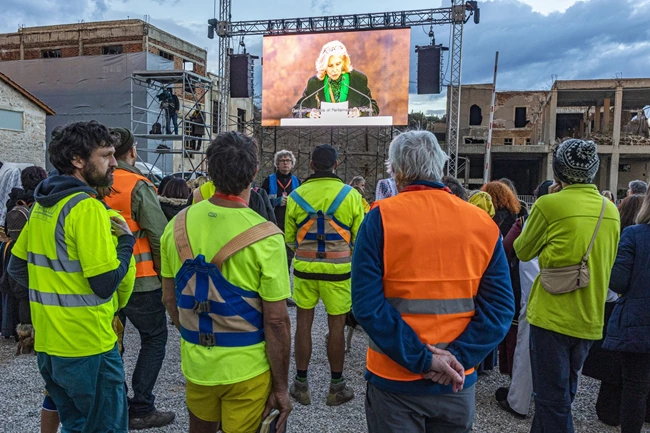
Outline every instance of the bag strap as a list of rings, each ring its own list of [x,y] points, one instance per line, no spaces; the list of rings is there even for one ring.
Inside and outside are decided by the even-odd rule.
[[[185,208],[177,214],[174,224],[174,240],[181,262],[184,263],[185,261],[194,259],[194,255],[189,241],[186,223],[187,216],[187,212],[189,208]]]
[[[607,203],[607,199],[603,197],[603,203],[598,221],[593,235],[587,251],[582,261],[583,263],[587,263],[589,256],[591,252],[601,225],[605,212]]]
[[[194,204],[198,203],[204,200],[202,194],[200,190],[200,187],[196,187],[193,193],[193,198]]]
[[[211,263],[217,266],[220,271],[224,262],[234,254],[255,243],[261,240],[274,235],[284,233],[274,224],[268,221],[250,228],[236,236],[220,249],[211,261]]]

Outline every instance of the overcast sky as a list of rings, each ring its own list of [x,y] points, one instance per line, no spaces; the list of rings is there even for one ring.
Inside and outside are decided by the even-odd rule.
[[[494,51],[500,51],[498,89],[503,90],[549,89],[554,76],[561,80],[578,79],[614,78],[619,73],[625,78],[650,77],[650,0],[494,0],[478,2],[481,8],[481,23],[475,26],[471,20],[464,29],[463,80],[464,84],[492,82]],[[216,70],[217,40],[207,40],[207,20],[213,16],[214,1],[208,0],[3,0],[0,18],[0,32],[15,32],[20,25],[31,26],[130,18],[148,18],[153,25],[208,50],[208,70]],[[450,0],[439,1],[407,0],[375,0],[368,2],[353,0],[313,0],[300,2],[292,0],[233,0],[232,17],[234,21],[257,19],[286,18],[420,9],[450,6]],[[419,96],[411,94],[410,110],[444,110],[444,95]],[[414,45],[428,45],[428,27],[411,29],[411,81],[416,80]],[[433,27],[437,42],[448,45],[450,33],[449,26]],[[245,40],[249,52],[261,56],[261,37],[250,37]],[[258,67],[256,80],[258,90],[262,79]],[[409,90],[415,94],[414,82]]]

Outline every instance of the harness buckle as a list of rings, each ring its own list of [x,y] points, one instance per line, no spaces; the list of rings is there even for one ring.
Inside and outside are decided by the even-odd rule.
[[[208,313],[210,312],[210,301],[208,300],[204,300],[206,301],[199,302],[195,300],[195,304],[193,308],[193,311],[195,314]]]
[[[324,259],[327,258],[327,253],[323,252],[317,252],[316,254],[316,258],[320,259]]]
[[[210,334],[199,333],[199,343],[201,346],[208,347],[215,346],[215,338],[214,334],[210,333]]]
[[[324,241],[328,240],[326,238],[326,234],[317,234],[316,236],[316,240],[319,241]]]

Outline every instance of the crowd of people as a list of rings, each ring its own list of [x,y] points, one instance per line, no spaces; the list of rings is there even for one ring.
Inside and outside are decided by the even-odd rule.
[[[311,175],[301,181],[294,173],[296,159],[288,149],[276,152],[275,171],[258,186],[259,152],[255,139],[237,132],[222,133],[207,147],[207,176],[190,181],[166,176],[157,188],[135,166],[138,148],[129,129],[106,127],[95,122],[79,122],[54,130],[48,149],[52,174],[37,166],[23,169],[6,205],[5,240],[1,246],[2,336],[25,338],[21,326],[28,325],[47,393],[41,413],[41,431],[100,432],[161,427],[174,422],[175,413],[157,410],[153,390],[165,356],[169,319],[180,333],[181,370],[186,380],[186,404],[190,417],[190,432],[228,432],[285,431],[293,403],[312,405],[309,377],[315,309],[321,301],[327,314],[327,355],[331,376],[325,405],[338,407],[356,397],[345,376],[345,326],[360,325],[367,334],[365,409],[368,432],[470,432],[475,415],[475,386],[481,372],[497,367],[512,378],[509,387],[497,389],[495,398],[500,408],[518,418],[526,418],[534,395],[533,432],[574,432],[571,408],[581,373],[602,380],[595,412],[603,423],[622,426],[622,432],[639,432],[650,413],[650,319],[646,312],[650,304],[650,194],[644,181],[634,181],[617,209],[614,197],[593,184],[600,163],[595,143],[572,139],[558,145],[553,155],[553,178],[537,186],[532,207],[519,199],[515,185],[508,179],[494,180],[471,192],[443,173],[447,158],[433,134],[422,130],[400,133],[391,143],[386,165],[390,177],[379,182],[372,206],[365,198],[366,180],[357,175],[347,184],[336,174],[338,151],[328,143],[314,147],[310,161]],[[131,382],[126,384],[122,356],[124,326],[131,322],[142,340]],[[294,344],[295,374],[290,374],[292,337],[288,306],[297,308]]]

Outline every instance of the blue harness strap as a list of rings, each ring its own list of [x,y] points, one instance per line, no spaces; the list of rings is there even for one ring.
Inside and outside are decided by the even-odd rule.
[[[333,216],[340,206],[352,189],[351,185],[344,185],[335,198],[328,209],[325,214],[330,217],[334,217]]]
[[[296,190],[295,190],[288,196],[290,197],[295,201],[297,205],[303,209],[309,216],[315,215],[317,212],[305,199],[300,196]]]
[[[191,343],[206,346],[239,347],[254,345],[264,341],[263,314],[246,302],[244,298],[259,298],[259,294],[237,287],[228,281],[214,264],[206,263],[204,255],[199,255],[193,260],[186,260],[176,277],[176,291],[177,307],[186,310],[193,310],[199,317],[199,331],[189,330],[181,325],[181,337]],[[210,314],[226,317],[241,317],[255,327],[258,331],[246,332],[213,332],[213,319]],[[208,299],[210,280],[225,302],[216,302]],[[194,296],[181,294],[184,289],[193,277],[195,278]]]

